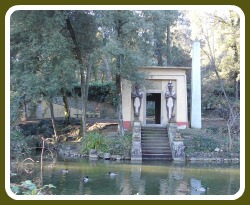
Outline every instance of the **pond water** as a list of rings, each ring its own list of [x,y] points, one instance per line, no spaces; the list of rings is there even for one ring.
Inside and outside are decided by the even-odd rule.
[[[101,160],[93,161],[86,159],[81,160],[69,161],[58,160],[54,165],[44,161],[42,175],[40,171],[39,164],[35,167],[35,171],[30,175],[22,175],[22,180],[42,176],[43,180],[43,184],[52,184],[57,187],[53,191],[53,195],[234,195],[239,191],[240,185],[240,164],[210,163],[174,162],[148,161],[136,164],[130,162]],[[109,177],[108,172],[116,172],[119,174],[114,177]],[[82,179],[87,175],[90,180],[85,184]],[[208,191],[196,190],[201,187],[209,187]],[[60,170],[68,168],[69,172],[64,174]]]

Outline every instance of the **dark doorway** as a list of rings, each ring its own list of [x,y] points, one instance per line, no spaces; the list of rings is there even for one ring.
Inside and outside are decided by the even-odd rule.
[[[161,124],[161,93],[147,93],[146,104],[146,124]]]

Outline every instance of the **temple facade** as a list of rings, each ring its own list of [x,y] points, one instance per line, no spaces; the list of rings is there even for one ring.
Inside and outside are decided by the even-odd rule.
[[[187,96],[187,90],[186,71],[192,68],[188,67],[164,67],[155,66],[151,67],[144,67],[139,70],[145,75],[145,81],[141,84],[133,84],[129,81],[125,80],[122,81],[122,106],[124,129],[131,129],[134,121],[141,122],[141,126],[148,125],[160,125],[164,126],[169,124],[171,122],[176,124],[180,128],[187,128],[189,125],[188,119]]]

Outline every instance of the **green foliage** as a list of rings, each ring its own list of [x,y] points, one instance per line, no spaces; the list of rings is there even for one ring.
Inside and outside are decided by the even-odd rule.
[[[151,101],[147,102],[146,116],[154,116],[155,114],[155,103],[152,102],[154,101]]]
[[[216,148],[217,144],[216,140],[215,140],[212,138],[202,136],[198,136],[194,138],[194,146],[196,147],[197,151],[203,151],[207,152],[212,151]]]
[[[122,137],[120,137],[108,138],[97,132],[88,132],[86,136],[82,139],[82,145],[81,152],[84,153],[88,153],[91,149],[95,149],[98,151],[106,152],[110,152],[112,154],[116,154],[130,156],[131,151],[132,135],[131,133],[127,133]]]
[[[109,147],[110,145],[110,153],[113,154],[117,154],[121,155],[130,156],[131,152],[132,140],[132,133],[124,133],[126,134],[122,137],[117,138],[111,141]]]
[[[90,151],[90,149],[95,149],[99,151],[108,152],[109,150],[109,139],[108,139],[101,134],[97,132],[88,132],[84,138],[82,140],[82,145],[81,152],[85,153]]]
[[[96,83],[91,83],[89,87],[89,93],[88,100],[99,102],[104,102],[104,101],[111,104],[111,105],[115,105],[117,101],[117,97],[115,94],[115,84],[112,82],[102,83],[94,82]]]
[[[21,184],[10,184],[12,192],[16,194],[27,195],[35,195],[48,194],[51,189],[52,188],[56,188],[55,186],[51,184],[40,187],[30,180],[26,180],[26,181],[21,182]]]
[[[173,46],[172,48],[171,46],[170,61],[172,66],[189,67],[191,67],[192,63],[192,59],[190,57],[189,53],[185,50],[180,47]]]
[[[71,41],[65,35],[62,31],[63,23],[66,20],[61,11],[17,11],[12,14],[10,23],[11,31],[10,35],[11,41],[10,53],[11,55],[11,90],[17,92],[19,96],[25,96],[27,101],[41,98],[41,96],[53,96],[57,95],[61,92],[61,88],[71,89],[76,81],[75,71],[78,67],[78,63],[75,59],[72,49]]]
[[[203,107],[206,107],[208,104],[217,109],[218,113],[222,116],[223,110],[229,110],[228,106],[239,100],[240,86],[240,16],[235,11],[229,10],[225,10],[223,14],[216,11],[211,11],[207,13],[197,15],[193,20],[197,27],[198,36],[200,36],[201,46],[201,54],[203,71],[202,74],[202,88],[203,92],[202,101]],[[226,120],[228,117],[223,114]]]
[[[199,129],[192,129],[180,130],[180,132],[184,138],[184,143],[186,147],[185,153],[190,154],[197,152],[201,152],[208,153],[215,151],[213,150],[218,147],[221,148],[226,144],[226,137],[224,136],[219,128],[211,127],[207,127],[209,128]]]
[[[28,146],[27,141],[22,134],[23,133],[13,130],[11,130],[10,133],[10,147],[11,157],[15,158],[22,154],[29,154],[31,152],[31,148]]]
[[[10,94],[10,124],[13,125],[19,118],[21,114],[21,102],[22,98],[17,94],[19,93],[11,91]]]

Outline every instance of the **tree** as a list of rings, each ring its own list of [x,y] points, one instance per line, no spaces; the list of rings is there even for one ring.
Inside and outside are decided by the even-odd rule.
[[[56,138],[57,136],[55,121],[53,114],[53,109],[52,98],[60,93],[62,89],[70,89],[70,87],[76,79],[73,71],[74,71],[78,64],[74,59],[71,51],[70,50],[70,43],[67,38],[65,38],[61,31],[65,21],[61,12],[53,11],[17,11],[12,14],[11,19],[11,90],[16,92],[27,100],[37,102],[42,98],[49,102],[51,111],[52,124],[54,129],[54,134]]]
[[[122,112],[122,106],[121,85],[122,79],[126,79],[134,82],[139,81],[140,77],[140,73],[138,72],[138,68],[142,65],[148,65],[148,58],[146,46],[142,42],[142,36],[143,18],[140,17],[141,12],[135,11],[123,11],[119,10],[117,11],[102,11],[96,12],[97,19],[100,25],[99,30],[102,34],[104,43],[103,49],[102,47],[101,52],[106,59],[111,59],[109,66],[116,83],[117,107],[118,118],[119,128],[119,136],[123,136],[124,134]]]
[[[88,97],[88,91],[89,87],[90,75],[93,63],[93,54],[96,48],[98,42],[96,38],[97,28],[95,22],[95,18],[93,13],[89,11],[70,11],[67,15],[66,22],[66,26],[69,33],[74,46],[73,50],[72,50],[79,64],[81,83],[80,82],[81,89],[82,113],[82,125],[83,137],[86,133],[86,109]]]
[[[171,27],[174,26],[177,21],[180,14],[180,12],[179,11],[171,10],[163,10],[161,11],[144,11],[142,12],[145,19],[146,23],[150,25],[150,31],[153,38],[152,43],[155,47],[155,53],[157,57],[157,65],[160,66],[166,65],[167,66],[172,65],[171,58]],[[164,55],[165,57],[165,63],[164,60]]]
[[[239,129],[239,110],[237,105],[238,103],[238,94],[232,94],[231,89],[232,86],[235,87],[234,91],[238,93],[238,86],[235,82],[239,80],[240,69],[239,64],[240,55],[239,50],[239,30],[240,20],[238,14],[232,11],[228,11],[221,14],[215,11],[211,13],[205,13],[202,19],[201,14],[198,18],[197,24],[200,28],[200,33],[202,45],[202,52],[204,60],[206,74],[208,74],[211,82],[213,75],[210,75],[213,71],[219,84],[220,86],[220,93],[222,93],[223,99],[219,99],[217,102],[217,108],[220,108],[224,113],[223,117],[227,120],[228,132],[228,147],[230,151],[232,147],[232,133],[231,135],[233,129]],[[215,86],[213,86],[212,95],[210,99],[214,99],[215,91]],[[204,82],[208,81],[206,78]]]

